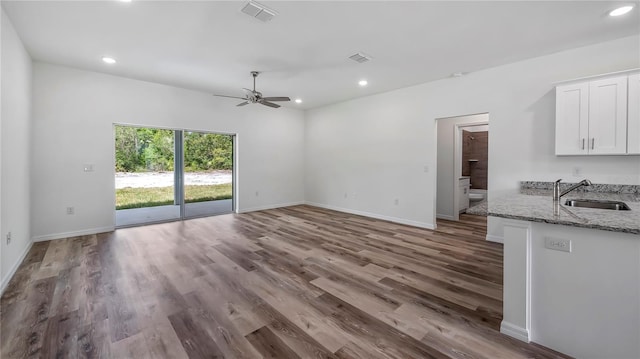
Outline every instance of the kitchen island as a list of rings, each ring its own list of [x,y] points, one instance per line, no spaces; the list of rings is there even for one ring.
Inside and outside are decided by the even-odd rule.
[[[502,332],[525,341],[532,341],[573,356],[583,358],[640,358],[640,186],[594,185],[566,195],[560,202],[554,203],[549,183],[525,182],[519,193],[489,201],[489,215],[502,218],[504,229],[504,283]],[[568,199],[582,199],[624,201],[631,209],[626,211],[570,207],[563,204]]]

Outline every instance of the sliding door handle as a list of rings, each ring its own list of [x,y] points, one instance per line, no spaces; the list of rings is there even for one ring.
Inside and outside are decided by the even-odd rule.
[[[594,148],[595,138],[592,138],[591,141],[591,149],[593,150]]]
[[[582,138],[582,150],[586,149],[585,148],[585,138]]]

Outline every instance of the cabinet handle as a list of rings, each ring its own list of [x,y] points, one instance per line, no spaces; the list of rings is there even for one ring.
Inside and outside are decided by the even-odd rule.
[[[582,150],[586,149],[585,148],[585,138],[582,138]]]
[[[593,150],[594,148],[595,138],[592,138],[591,143],[591,149]]]

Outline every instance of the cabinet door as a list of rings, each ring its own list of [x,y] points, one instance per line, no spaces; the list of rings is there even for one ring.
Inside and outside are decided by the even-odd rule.
[[[627,152],[630,154],[640,154],[640,74],[637,74],[629,76],[628,81],[628,145]]]
[[[460,191],[459,204],[459,208],[458,208],[460,212],[469,208],[469,188],[470,188],[468,184],[464,184],[466,185],[460,185],[459,187]]]
[[[556,146],[555,151],[556,155],[576,155],[588,153],[587,145],[588,135],[589,108],[588,104],[589,96],[589,87],[588,83],[580,83],[576,84],[564,85],[556,87]]]
[[[627,150],[627,76],[621,76],[619,77],[597,80],[590,82],[589,95],[589,154],[625,154]]]

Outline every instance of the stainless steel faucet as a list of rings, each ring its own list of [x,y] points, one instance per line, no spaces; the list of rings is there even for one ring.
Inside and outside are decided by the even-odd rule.
[[[592,184],[590,180],[586,179],[583,180],[567,189],[567,190],[561,192],[560,189],[560,183],[562,179],[558,179],[554,184],[553,189],[553,200],[556,201],[560,201],[560,198],[570,192],[582,186],[589,186]]]

